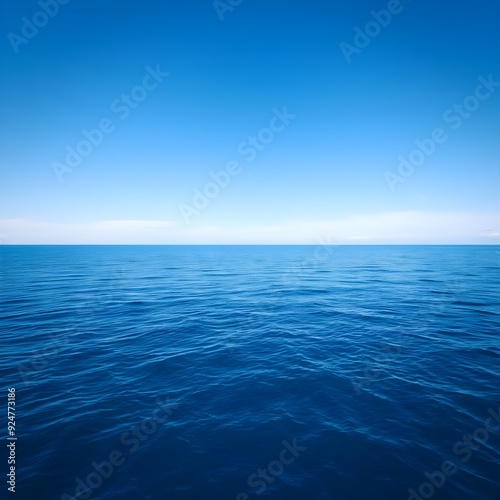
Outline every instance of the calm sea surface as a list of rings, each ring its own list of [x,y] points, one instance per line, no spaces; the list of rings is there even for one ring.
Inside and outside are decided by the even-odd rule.
[[[245,500],[263,498],[283,500],[446,499],[500,499],[500,247],[382,246],[378,247],[126,246],[4,246],[0,248],[0,318],[2,401],[2,439],[7,435],[7,388],[16,388],[16,498],[20,500],[85,499],[172,499]],[[5,479],[8,451],[4,441],[0,469]],[[2,480],[2,496],[9,485]]]

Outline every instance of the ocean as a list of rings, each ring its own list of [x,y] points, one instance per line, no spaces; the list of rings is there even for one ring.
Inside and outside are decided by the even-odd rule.
[[[13,458],[15,471],[2,486],[6,493],[13,480],[17,500],[120,499],[296,500],[435,499],[500,499],[500,246],[1,246],[0,251],[1,337],[4,417],[1,436],[8,437],[8,422],[15,421],[14,444],[0,455],[0,469],[5,478]],[[15,401],[15,418],[7,421],[7,400]]]

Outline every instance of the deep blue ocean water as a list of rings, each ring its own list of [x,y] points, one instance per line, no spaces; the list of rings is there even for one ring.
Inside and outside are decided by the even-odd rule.
[[[2,357],[0,367],[5,413],[1,436],[7,435],[7,388],[16,388],[16,499],[176,499],[243,500],[263,498],[289,500],[412,499],[500,499],[500,247],[398,246],[317,247],[187,246],[4,246],[0,247],[1,337]],[[7,448],[0,458],[2,476],[7,472]]]

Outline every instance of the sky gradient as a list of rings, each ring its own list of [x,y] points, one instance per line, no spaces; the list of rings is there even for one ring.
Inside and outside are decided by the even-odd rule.
[[[0,54],[2,60],[0,138],[0,240],[1,244],[48,243],[215,244],[315,244],[324,240],[336,244],[499,244],[500,235],[500,4],[492,0],[445,2],[398,0],[365,2],[315,0],[286,2],[275,0],[196,0],[181,2],[131,1],[124,3],[92,0],[3,1],[0,24],[3,35]]]

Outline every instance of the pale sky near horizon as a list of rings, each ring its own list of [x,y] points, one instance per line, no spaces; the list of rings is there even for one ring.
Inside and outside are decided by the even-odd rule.
[[[0,52],[3,70],[0,86],[0,244],[376,244],[500,244],[500,4],[492,0],[465,1],[451,4],[420,0],[359,2],[316,0],[286,3],[276,0],[245,0],[232,8],[226,0],[195,0],[184,2],[129,1],[124,8],[111,1],[26,0],[2,4],[0,24],[3,36]]]

